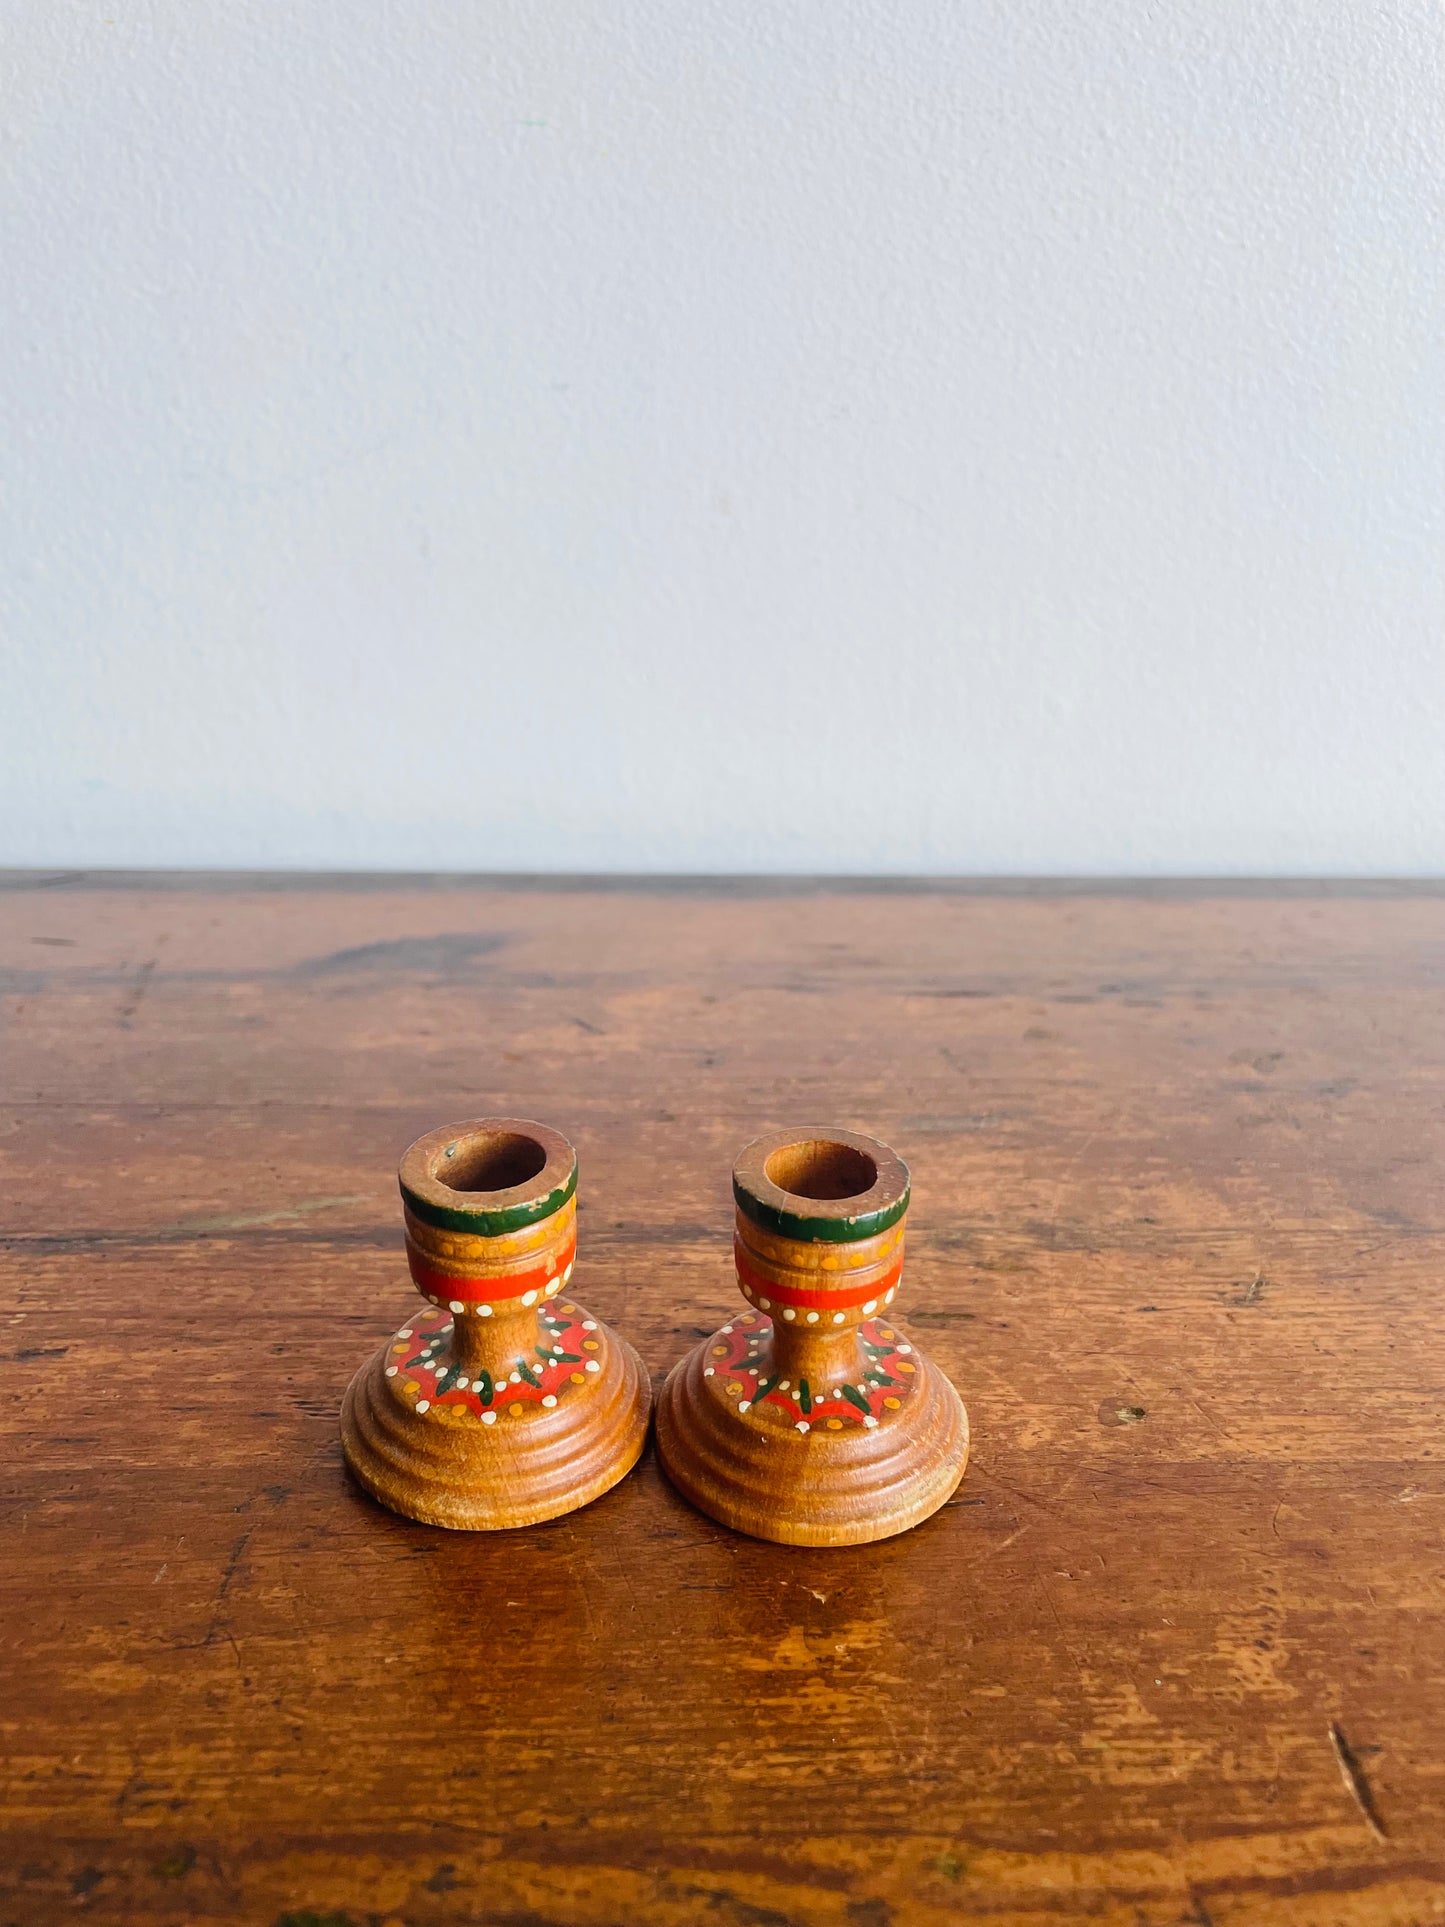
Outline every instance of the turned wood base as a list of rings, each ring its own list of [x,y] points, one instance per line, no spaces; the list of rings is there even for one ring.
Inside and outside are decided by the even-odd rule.
[[[390,1339],[351,1381],[342,1406],[342,1444],[350,1469],[367,1492],[396,1513],[427,1524],[463,1530],[515,1528],[551,1519],[590,1503],[616,1485],[634,1465],[643,1449],[649,1420],[650,1388],[646,1372],[632,1346],[594,1321],[596,1371],[566,1388],[550,1407],[509,1401],[505,1383],[499,1383],[487,1414],[434,1405],[421,1412],[403,1374],[387,1376],[399,1347]]]
[[[909,1392],[871,1426],[855,1421],[841,1402],[823,1408],[843,1415],[831,1419],[813,1415],[801,1423],[769,1401],[738,1411],[737,1379],[722,1361],[725,1352],[738,1352],[738,1335],[750,1328],[760,1369],[766,1373],[771,1322],[754,1314],[737,1319],[692,1351],[669,1375],[657,1399],[656,1432],[657,1453],[670,1481],[694,1504],[717,1521],[752,1536],[793,1545],[837,1547],[883,1540],[921,1523],[946,1502],[964,1476],[969,1450],[969,1426],[962,1400],[944,1374],[909,1346],[910,1373]]]

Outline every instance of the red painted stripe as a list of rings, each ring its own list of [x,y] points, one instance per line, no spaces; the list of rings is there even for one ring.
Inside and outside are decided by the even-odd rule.
[[[493,1278],[459,1277],[435,1270],[422,1259],[409,1241],[406,1249],[412,1278],[423,1293],[439,1297],[445,1301],[456,1300],[464,1303],[493,1302],[518,1298],[530,1290],[540,1292],[574,1260],[576,1249],[575,1232],[565,1247],[545,1264],[524,1272]]]
[[[823,1289],[796,1288],[779,1284],[758,1274],[746,1260],[741,1242],[735,1243],[735,1259],[739,1278],[759,1296],[765,1296],[775,1303],[791,1307],[844,1310],[871,1300],[881,1301],[885,1293],[896,1285],[901,1274],[903,1259],[901,1255],[884,1276],[860,1287],[838,1287]]]

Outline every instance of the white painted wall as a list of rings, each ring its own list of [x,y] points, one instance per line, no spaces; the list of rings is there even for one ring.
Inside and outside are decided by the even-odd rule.
[[[1440,280],[1445,113],[1437,0],[288,0],[5,0],[0,128],[0,462],[5,552],[0,561],[0,860],[11,864],[1111,872],[1445,872],[1445,425]]]

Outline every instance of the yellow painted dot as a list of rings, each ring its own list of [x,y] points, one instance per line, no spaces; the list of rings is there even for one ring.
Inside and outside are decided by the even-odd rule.
[[[895,1335],[891,1329],[885,1326],[880,1325],[878,1329],[880,1337],[886,1340],[892,1340]]]
[[[521,1415],[524,1408],[522,1402],[514,1402],[509,1405],[508,1409],[510,1414],[515,1417]],[[896,1404],[897,1401],[892,1401]]]
[[[712,1356],[716,1358],[721,1358],[727,1355],[728,1348],[724,1345],[718,1345],[712,1348]]]
[[[576,1315],[577,1308],[572,1305],[562,1305],[557,1308],[561,1314],[570,1317]]]
[[[827,1429],[834,1430],[840,1430],[843,1422],[837,1418],[830,1418],[827,1422]]]
[[[398,1343],[391,1348],[393,1355],[404,1355],[409,1348],[407,1343]]]
[[[896,1368],[900,1373],[911,1374],[917,1369],[912,1362],[905,1361],[896,1361]]]
[[[740,1383],[736,1382],[729,1382],[725,1388],[728,1395],[736,1397],[741,1393],[742,1388]]]
[[[900,1400],[895,1396],[890,1395],[884,1398],[883,1403],[886,1408],[892,1410],[896,1410],[900,1408]]]
[[[599,1349],[599,1343],[594,1339],[582,1340],[582,1349],[593,1353]]]
[[[570,1374],[570,1381],[575,1384],[580,1384],[584,1382],[584,1374],[580,1372],[574,1372]]]
[[[408,1379],[404,1385],[404,1391],[409,1395],[417,1393],[419,1389],[419,1382],[414,1379]]]

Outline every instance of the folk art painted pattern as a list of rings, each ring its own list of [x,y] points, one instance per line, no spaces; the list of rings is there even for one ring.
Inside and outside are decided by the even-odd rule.
[[[841,1431],[850,1426],[871,1429],[902,1407],[915,1385],[918,1369],[912,1346],[880,1319],[867,1319],[858,1330],[860,1348],[865,1364],[852,1380],[812,1384],[805,1378],[794,1382],[780,1376],[770,1367],[773,1320],[759,1313],[745,1313],[720,1329],[709,1343],[703,1377],[717,1379],[740,1415],[756,1409],[759,1417],[777,1414],[803,1435],[815,1429]]]
[[[473,1377],[453,1355],[451,1343],[454,1321],[446,1311],[424,1313],[396,1334],[385,1370],[386,1378],[400,1381],[399,1391],[419,1415],[434,1410],[491,1426],[501,1417],[524,1417],[529,1406],[553,1409],[562,1397],[601,1370],[599,1325],[575,1305],[562,1305],[538,1313],[539,1343],[516,1358],[506,1376],[483,1369]]]

